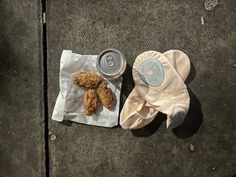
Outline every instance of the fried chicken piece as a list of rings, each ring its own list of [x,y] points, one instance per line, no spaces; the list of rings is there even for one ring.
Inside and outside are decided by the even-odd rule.
[[[94,89],[90,89],[85,92],[83,106],[84,104],[84,111],[85,115],[88,115],[89,116],[93,114],[97,111],[99,105],[99,101],[98,96],[95,90]]]
[[[112,108],[114,99],[113,96],[113,94],[110,88],[107,88],[107,86],[103,81],[98,87],[97,91],[99,98],[101,102],[105,107],[109,109],[110,108]]]
[[[73,80],[76,85],[82,86],[88,88],[96,88],[98,85],[103,79],[101,76],[95,73],[87,72],[80,72],[73,75]]]

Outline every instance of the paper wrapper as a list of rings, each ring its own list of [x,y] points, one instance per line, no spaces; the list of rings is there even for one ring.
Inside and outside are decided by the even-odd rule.
[[[115,98],[113,109],[109,110],[101,104],[98,110],[94,115],[90,116],[85,116],[83,109],[83,99],[85,92],[84,88],[75,85],[72,79],[73,75],[77,72],[83,71],[92,72],[97,72],[96,63],[97,55],[82,55],[74,53],[69,50],[63,50],[60,61],[60,72],[59,77],[60,91],[56,101],[52,116],[52,119],[58,121],[68,120],[80,123],[91,125],[101,126],[106,127],[112,127],[118,125],[118,119],[120,100],[120,93],[122,82],[122,78],[117,79],[113,82],[104,79],[107,84],[108,88],[109,88],[113,91]]]

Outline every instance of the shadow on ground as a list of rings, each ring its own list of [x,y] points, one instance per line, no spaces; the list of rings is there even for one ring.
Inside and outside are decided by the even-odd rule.
[[[134,87],[134,83],[132,73],[132,66],[129,65],[128,64],[124,74],[123,79],[122,90],[122,94],[126,96],[127,98],[129,94],[133,89]],[[121,103],[125,101],[126,100],[121,100]]]
[[[150,136],[155,133],[166,119],[166,115],[159,112],[153,121],[144,127],[143,128],[131,130],[132,134],[137,137],[146,137]]]
[[[173,128],[173,132],[177,137],[182,138],[188,138],[192,136],[197,132],[201,125],[203,121],[203,116],[201,108],[201,104],[195,95],[191,90],[189,87],[188,89],[190,97],[190,105],[189,110],[187,114],[183,123],[178,127],[174,129]]]
[[[58,122],[62,125],[67,126],[69,127],[72,126],[73,122],[72,121],[64,120],[62,122]]]

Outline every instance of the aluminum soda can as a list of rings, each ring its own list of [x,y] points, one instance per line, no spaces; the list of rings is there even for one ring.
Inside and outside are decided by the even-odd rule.
[[[96,63],[96,66],[99,73],[101,75],[105,78],[109,80],[112,80],[117,78],[121,76],[124,72],[127,64],[125,56],[122,52],[116,49],[110,48],[103,51],[98,55]]]

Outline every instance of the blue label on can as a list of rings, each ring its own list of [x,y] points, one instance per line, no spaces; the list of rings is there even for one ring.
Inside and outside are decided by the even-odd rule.
[[[146,83],[151,86],[156,86],[154,87],[160,86],[164,79],[164,70],[162,65],[158,59],[154,59],[150,58],[151,59],[148,59],[141,64],[139,68],[139,77]]]

